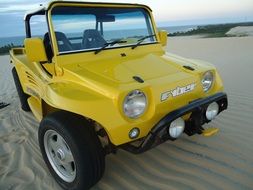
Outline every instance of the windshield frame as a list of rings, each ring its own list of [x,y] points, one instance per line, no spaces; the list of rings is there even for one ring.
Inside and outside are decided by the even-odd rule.
[[[100,48],[101,47],[97,48],[84,49],[67,51],[61,52],[59,51],[55,33],[53,21],[52,16],[52,12],[55,7],[80,7],[87,8],[85,7],[92,8],[116,8],[114,9],[121,8],[136,8],[143,9],[147,15],[150,23],[150,29],[153,33],[155,35],[154,37],[154,41],[152,42],[144,42],[139,46],[151,45],[160,43],[159,42],[159,38],[157,30],[152,13],[150,8],[144,5],[132,4],[126,4],[106,3],[87,3],[81,2],[77,3],[77,2],[70,3],[66,3],[62,2],[63,3],[58,3],[52,4],[49,8],[47,12],[48,23],[49,27],[49,32],[51,37],[52,47],[55,56],[70,54],[83,53],[94,52]],[[108,47],[103,50],[110,50],[123,48],[127,48],[131,47],[137,43],[132,43],[127,45],[112,47]]]

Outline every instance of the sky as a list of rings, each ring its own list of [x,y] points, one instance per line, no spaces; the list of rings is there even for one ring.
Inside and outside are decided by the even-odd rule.
[[[148,5],[152,8],[154,16],[158,26],[173,26],[190,25],[213,24],[219,23],[238,22],[253,21],[253,0],[166,0],[98,0],[100,2],[112,2],[135,3],[139,3]],[[48,2],[48,0],[0,0],[0,21],[1,25],[0,32],[0,37],[19,36],[23,36],[25,32],[24,31],[24,25],[23,20],[24,14],[28,11],[33,9],[39,7],[39,5]],[[87,0],[92,2],[96,2],[96,0]]]

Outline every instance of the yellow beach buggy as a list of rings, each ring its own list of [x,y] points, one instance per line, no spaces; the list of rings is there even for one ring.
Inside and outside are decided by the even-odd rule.
[[[101,3],[54,1],[47,5],[25,15],[26,38],[24,42],[24,48],[15,48],[10,51],[11,62],[14,66],[12,72],[23,110],[32,112],[40,122],[38,133],[40,148],[44,159],[51,173],[58,183],[66,190],[79,190],[88,189],[100,180],[104,172],[106,154],[115,153],[117,149],[123,149],[135,154],[144,152],[168,140],[174,141],[184,133],[188,135],[201,134],[205,136],[210,136],[217,133],[218,129],[214,128],[203,129],[202,125],[211,121],[228,106],[227,96],[223,91],[222,81],[215,67],[210,64],[200,61],[195,61],[167,53],[164,49],[167,44],[167,32],[158,30],[152,15],[152,11],[148,6],[137,4]]]

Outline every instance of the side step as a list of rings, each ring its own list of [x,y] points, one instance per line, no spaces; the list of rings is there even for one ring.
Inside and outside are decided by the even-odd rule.
[[[219,131],[219,129],[217,128],[210,128],[206,129],[202,131],[202,135],[205,137],[208,137],[216,135]]]

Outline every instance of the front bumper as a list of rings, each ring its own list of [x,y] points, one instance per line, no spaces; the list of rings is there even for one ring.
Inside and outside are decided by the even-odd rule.
[[[214,102],[217,102],[219,106],[219,113],[227,109],[228,104],[227,95],[224,93],[218,93],[214,95],[206,98],[196,100],[183,107],[168,114],[155,125],[146,137],[142,138],[142,139],[132,143],[129,143],[119,146],[123,149],[132,153],[137,154],[142,153],[168,140],[175,140],[168,135],[167,129],[174,120],[187,114],[191,113],[190,118],[186,122],[186,124],[184,132],[190,136],[196,134],[202,134],[203,129],[202,126],[205,123],[211,122],[205,118],[205,112],[208,106],[209,105]]]

